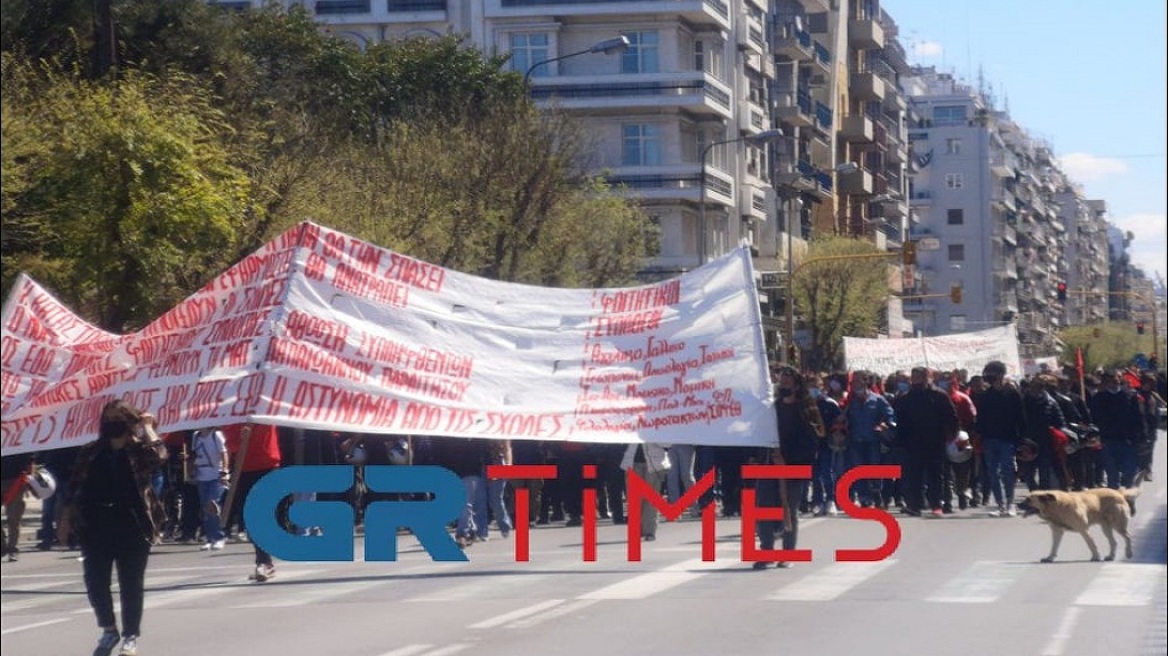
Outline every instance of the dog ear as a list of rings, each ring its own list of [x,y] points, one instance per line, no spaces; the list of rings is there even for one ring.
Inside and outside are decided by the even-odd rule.
[[[1051,493],[1040,492],[1032,494],[1030,498],[1044,503],[1050,501],[1054,499],[1054,495]]]

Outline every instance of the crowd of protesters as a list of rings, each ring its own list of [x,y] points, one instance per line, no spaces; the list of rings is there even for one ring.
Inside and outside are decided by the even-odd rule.
[[[520,441],[352,434],[245,424],[163,435],[153,458],[136,457],[124,475],[110,449],[87,446],[4,458],[2,486],[6,516],[4,546],[8,561],[18,560],[21,521],[31,472],[49,472],[57,483],[55,493],[45,494],[36,549],[77,548],[106,557],[86,557],[86,581],[103,631],[100,646],[114,647],[118,637],[109,612],[109,564],[118,560],[129,651],[133,655],[140,617],[133,592],[147,557],[139,542],[197,544],[201,550],[220,551],[230,542],[247,542],[242,508],[255,481],[282,465],[356,465],[355,486],[343,494],[302,494],[286,501],[280,513],[287,530],[307,534],[320,529],[290,525],[286,510],[293,502],[331,497],[352,503],[358,531],[366,505],[384,496],[363,486],[363,466],[425,464],[447,467],[465,483],[466,507],[450,528],[463,549],[489,539],[492,521],[503,539],[513,532],[515,517],[526,516],[532,526],[583,524],[583,489],[595,489],[597,516],[626,524],[626,472],[632,471],[672,503],[712,471],[715,484],[701,494],[694,516],[712,503],[724,518],[741,515],[743,489],[752,488],[758,506],[785,508],[784,521],[759,521],[759,547],[772,550],[779,535],[784,549],[796,548],[799,516],[838,515],[837,483],[844,472],[857,465],[900,465],[900,479],[861,479],[847,491],[851,503],[934,517],[984,506],[995,518],[1016,516],[1015,489],[1125,488],[1152,479],[1152,455],[1163,415],[1165,384],[1164,373],[1108,370],[1080,376],[1059,370],[1011,379],[1003,362],[990,362],[979,374],[918,368],[884,377],[869,372],[813,373],[780,366],[773,369],[780,448]],[[90,514],[123,502],[135,512],[118,516],[137,529],[98,542],[127,547],[117,553],[104,550],[69,521],[81,508]],[[743,464],[791,464],[812,466],[811,480],[743,480]],[[557,478],[506,481],[487,477],[486,467],[499,464],[558,465]],[[95,452],[104,481],[127,476],[126,494],[92,506]],[[657,536],[658,512],[645,500],[640,513],[639,536],[649,542]],[[254,581],[265,582],[276,575],[271,556],[255,544]],[[529,490],[526,512],[516,513],[514,488]],[[595,476],[584,477],[584,466],[595,465]],[[790,564],[758,562],[756,569]],[[123,576],[121,558],[131,565]]]

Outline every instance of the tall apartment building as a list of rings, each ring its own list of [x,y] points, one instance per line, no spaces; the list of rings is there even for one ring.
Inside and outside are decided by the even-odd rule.
[[[1107,233],[1106,206],[1103,200],[1086,200],[1078,186],[1065,179],[1060,183],[1056,198],[1060,215],[1067,230],[1065,249],[1067,268],[1066,284],[1068,292],[1065,306],[1067,325],[1084,325],[1101,324],[1108,319],[1109,265],[1109,247]]]
[[[1043,356],[1061,347],[1056,335],[1065,322],[1057,288],[1068,281],[1067,224],[1056,197],[1065,184],[1048,144],[1029,135],[1004,112],[995,110],[981,92],[932,69],[918,69],[918,75],[907,82],[907,91],[921,118],[910,134],[920,169],[913,180],[912,203],[922,222],[914,235],[922,241],[920,292],[925,296],[961,288],[959,304],[947,298],[924,298],[912,307],[919,329],[928,334],[970,331],[1015,321],[1024,355]]]
[[[319,0],[307,5],[331,32],[361,45],[414,35],[465,34],[471,44],[489,53],[510,53],[513,70],[529,74],[534,99],[573,112],[596,139],[595,166],[637,198],[662,229],[661,252],[645,265],[645,277],[669,276],[691,268],[749,242],[763,279],[778,280],[814,231],[865,237],[884,248],[899,248],[908,227],[907,183],[909,164],[905,97],[899,92],[898,77],[910,73],[904,51],[896,39],[896,23],[872,0]],[[782,325],[778,301],[784,285],[765,285],[761,296],[770,347],[775,348]],[[629,38],[630,47],[621,53],[571,56],[619,34]],[[898,305],[891,303],[888,324],[896,336],[907,332]],[[890,269],[890,282],[899,285],[898,270]],[[758,135],[771,136],[765,143],[752,141]]]

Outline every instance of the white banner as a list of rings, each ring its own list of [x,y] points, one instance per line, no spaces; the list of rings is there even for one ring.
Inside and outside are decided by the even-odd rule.
[[[1018,347],[1016,328],[1013,324],[974,332],[930,337],[887,339],[844,338],[845,366],[850,371],[864,370],[886,375],[900,371],[908,371],[917,366],[924,366],[941,371],[965,369],[972,375],[980,374],[985,364],[995,360],[1006,363],[1008,376],[1021,376],[1023,372]]]
[[[37,284],[22,275],[3,311],[3,455],[75,445],[95,439],[101,406],[117,397],[155,414],[164,432],[250,421],[287,426],[357,432],[622,443],[637,442],[772,446],[777,443],[777,429],[750,255],[744,247],[680,277],[651,285],[618,289],[554,289],[493,281],[437,267],[308,222],[294,228],[246,258],[138,333],[122,336],[107,334],[78,319]]]

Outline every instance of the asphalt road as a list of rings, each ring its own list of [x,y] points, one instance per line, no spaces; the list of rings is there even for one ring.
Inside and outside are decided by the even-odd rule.
[[[215,653],[270,655],[409,656],[552,654],[559,656],[595,656],[604,654],[755,655],[766,652],[821,655],[990,654],[997,656],[1165,655],[1167,511],[1165,441],[1162,435],[1156,457],[1156,481],[1144,485],[1134,521],[1135,559],[1093,564],[1080,537],[1067,535],[1057,564],[1039,564],[1049,548],[1049,529],[1036,518],[989,518],[981,508],[936,519],[899,517],[903,542],[888,560],[872,563],[833,563],[834,549],[875,547],[884,537],[879,525],[841,517],[802,520],[800,546],[813,549],[813,560],[790,568],[755,571],[739,560],[739,521],[717,521],[718,561],[700,560],[700,522],[663,523],[656,542],[644,544],[642,562],[625,562],[624,528],[600,521],[598,561],[583,563],[580,528],[533,528],[529,563],[514,562],[514,540],[496,539],[469,549],[470,563],[433,563],[410,536],[400,537],[398,563],[278,563],[279,577],[263,586],[246,581],[253,561],[249,544],[233,544],[221,552],[199,552],[195,546],[162,545],[150,560],[144,634],[139,644],[142,655],[191,656]],[[4,655],[89,654],[98,634],[84,594],[76,552],[29,552],[0,570],[0,630]],[[1102,550],[1106,544],[1098,528],[1092,530]]]

